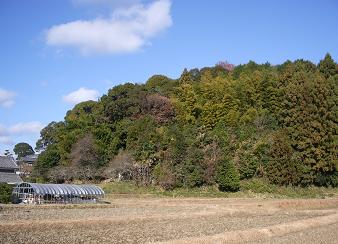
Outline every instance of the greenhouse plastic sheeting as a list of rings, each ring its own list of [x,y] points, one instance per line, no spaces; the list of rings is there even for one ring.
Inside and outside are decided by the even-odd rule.
[[[50,194],[51,195],[64,195],[85,196],[90,196],[88,195],[97,196],[102,196],[104,195],[104,191],[99,187],[94,185],[84,185],[62,184],[49,184],[29,183],[25,182],[17,185],[17,188],[23,187],[28,188],[26,187],[32,188],[35,194],[44,195]]]

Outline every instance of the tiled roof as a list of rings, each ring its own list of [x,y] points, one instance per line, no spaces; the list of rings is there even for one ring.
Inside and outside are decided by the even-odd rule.
[[[0,183],[7,183],[12,184],[19,183],[23,182],[19,175],[18,175],[14,173],[0,172]]]
[[[38,156],[37,154],[32,154],[34,155],[28,155],[24,157],[22,157],[18,160],[20,161],[23,162],[35,162],[37,160]]]
[[[8,156],[0,156],[0,168],[17,169],[18,167],[18,166],[13,158],[14,157]]]

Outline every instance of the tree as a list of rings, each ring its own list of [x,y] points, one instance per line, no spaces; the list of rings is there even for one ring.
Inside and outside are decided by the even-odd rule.
[[[338,74],[338,70],[337,65],[329,53],[327,53],[324,58],[324,59],[319,62],[318,66],[319,70],[325,77],[326,78],[328,78],[333,75]]]
[[[12,190],[13,186],[9,185],[5,183],[0,183],[0,203],[9,203],[11,202],[11,198]]]
[[[46,150],[48,146],[53,144],[57,143],[58,139],[58,135],[62,133],[65,126],[65,123],[63,122],[58,122],[52,121],[54,122],[49,123],[46,127],[41,130],[40,134],[40,138],[36,143],[36,148],[34,148],[38,151],[41,151]]]
[[[145,98],[146,94],[146,90],[144,85],[133,84],[131,83],[127,83],[122,85],[117,86],[109,90],[108,95],[106,95],[101,98],[101,102],[103,103],[104,109],[104,115],[105,119],[112,123],[114,123],[128,117],[132,117],[134,118],[139,116],[142,110],[142,102]]]
[[[336,169],[335,163],[337,159],[337,153],[334,144],[334,139],[337,127],[334,111],[336,106],[334,102],[335,96],[334,91],[336,88],[331,83],[312,68],[307,62],[298,61],[290,66],[291,71],[285,80],[284,86],[281,87],[282,95],[281,112],[280,117],[283,128],[285,128],[289,136],[291,145],[294,151],[297,152],[304,167],[311,170],[303,171],[302,184],[311,184],[316,183],[317,176],[325,174],[329,175],[334,173]],[[326,184],[321,180],[319,184]]]
[[[284,130],[276,133],[272,138],[273,142],[270,151],[270,160],[267,166],[267,176],[271,183],[282,185],[296,185],[301,182],[301,178],[304,174],[305,169],[297,155],[294,151],[291,146],[290,140],[287,135],[287,132]]]
[[[186,68],[182,71],[184,72],[182,73],[180,78],[179,79],[179,83],[182,84],[191,84],[192,82],[193,81],[191,76],[187,69]]]
[[[12,152],[11,154],[10,150],[6,149],[4,153],[5,156],[12,156]]]
[[[232,161],[226,158],[220,163],[218,170],[217,178],[217,182],[221,191],[238,191],[240,187],[240,179],[239,174]]]
[[[25,156],[29,155],[33,155],[35,153],[33,149],[28,143],[22,142],[17,144],[16,144],[13,150],[17,156],[17,158],[25,157]]]
[[[96,147],[94,138],[92,134],[86,134],[86,135],[78,140],[72,147],[70,155],[72,161],[72,165],[81,167],[84,166],[90,166],[94,168],[96,168],[102,165],[102,163],[100,159],[100,157],[97,152],[97,147]]]
[[[176,81],[169,78],[165,76],[161,75],[154,75],[148,79],[145,85],[146,88],[151,92],[155,92],[160,94],[161,95],[168,96],[173,93],[173,89],[176,84]]]
[[[58,150],[55,145],[50,145],[47,150],[43,151],[39,156],[37,161],[34,165],[33,171],[33,175],[40,177],[42,176],[46,177],[47,176],[47,172],[52,168],[58,166],[60,161],[60,154]]]
[[[73,109],[68,111],[65,118],[65,122],[67,123],[68,128],[79,128],[88,126],[92,126],[98,124],[103,121],[102,120],[102,116],[101,115],[103,111],[103,108],[102,103],[100,103],[93,101],[85,101],[87,102],[82,102],[76,105]]]
[[[144,114],[149,114],[154,118],[157,123],[166,123],[170,121],[171,121],[174,116],[175,115],[173,106],[169,98],[156,94],[146,95],[142,108]]]
[[[116,86],[111,89],[96,102],[90,101],[80,103],[67,113],[63,121],[51,123],[42,130],[36,149],[41,151],[36,167],[36,172],[40,172],[49,180],[62,181],[99,179],[123,172],[138,182],[146,183],[154,182],[166,189],[218,184],[221,190],[234,191],[239,190],[239,180],[266,176],[273,184],[288,185],[309,185],[334,186],[338,184],[337,138],[338,98],[338,85],[337,64],[327,54],[324,59],[317,65],[305,60],[288,61],[281,65],[257,64],[252,61],[246,64],[234,67],[227,63],[220,63],[214,67],[185,70],[177,80],[160,75],[153,76],[144,84],[128,83]],[[124,166],[125,160],[118,160],[117,154],[130,156],[130,164]]]
[[[227,61],[220,61],[216,64],[216,68],[218,66],[228,71],[232,71],[235,67],[235,65],[230,63]]]

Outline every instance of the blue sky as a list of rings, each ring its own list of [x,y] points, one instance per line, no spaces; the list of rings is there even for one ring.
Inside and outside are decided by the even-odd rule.
[[[261,63],[268,61],[273,64],[278,64],[290,59],[304,58],[317,63],[328,51],[336,61],[338,57],[338,0],[307,1],[295,0],[276,1],[250,0],[233,1],[221,0],[146,0],[60,0],[56,1],[30,0],[1,0],[0,5],[0,28],[2,32],[0,42],[0,155],[7,149],[12,149],[16,143],[23,141],[28,142],[34,147],[39,135],[39,130],[50,122],[63,120],[65,113],[77,102],[87,99],[95,99],[105,93],[111,86],[127,82],[145,82],[152,74],[163,74],[176,79],[184,68],[211,66],[223,59],[235,64],[245,63],[251,60]]]

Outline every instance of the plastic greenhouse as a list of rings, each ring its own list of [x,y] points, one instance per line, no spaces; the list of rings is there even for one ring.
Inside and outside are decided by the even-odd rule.
[[[29,183],[25,182],[17,185],[13,190],[12,195],[14,203],[39,204],[43,204],[52,203],[56,204],[58,203],[62,204],[73,203],[95,203],[100,199],[104,197],[104,191],[100,187],[93,185],[85,185],[63,184],[47,184]]]

